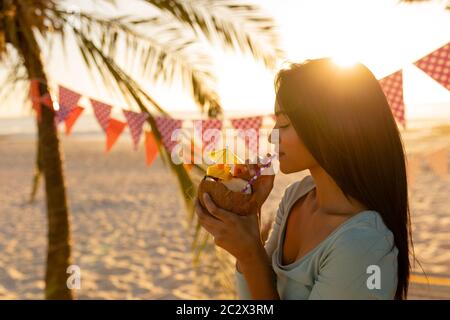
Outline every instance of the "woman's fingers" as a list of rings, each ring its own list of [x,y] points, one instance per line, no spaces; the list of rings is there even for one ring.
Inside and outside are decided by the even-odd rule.
[[[208,209],[203,207],[198,198],[197,198],[195,202],[195,210],[198,216],[204,220],[208,220],[218,222],[221,221],[215,217],[208,212]]]
[[[203,196],[203,201],[206,208],[211,215],[220,220],[224,222],[227,222],[231,220],[235,214],[231,212],[229,212],[215,205],[215,204],[211,198],[208,193],[204,193]]]
[[[266,165],[269,161],[272,156],[270,153],[267,153],[265,158],[263,159],[262,164],[262,165]]]
[[[267,153],[265,158],[260,158],[258,155],[257,159],[257,163],[255,165],[254,163],[250,163],[249,159],[246,159],[245,161],[245,165],[246,169],[250,176],[251,177],[253,177],[261,167],[267,164],[270,157],[271,157],[271,153]]]
[[[245,165],[246,169],[250,176],[251,177],[253,177],[256,173],[255,167],[257,167],[257,165],[253,164],[251,164],[249,159],[246,159],[245,161]]]
[[[252,174],[250,170],[250,168],[249,159],[246,159],[245,162],[245,167],[246,171],[250,176],[251,178]]]
[[[217,233],[218,224],[222,222],[207,212],[202,206],[198,199],[197,199],[195,203],[195,211],[198,217],[200,223],[209,233],[213,234],[213,235]]]

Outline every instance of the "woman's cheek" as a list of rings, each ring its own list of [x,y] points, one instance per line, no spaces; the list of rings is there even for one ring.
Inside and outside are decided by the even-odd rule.
[[[307,149],[303,143],[298,136],[296,131],[291,127],[285,130],[280,136],[281,137],[280,150],[286,154],[286,155],[281,158],[280,161],[281,170],[285,173],[289,173],[301,171],[306,169],[310,167],[314,161],[311,161],[312,157]]]
[[[281,139],[280,137],[283,152],[291,152],[296,149],[296,147],[298,144],[298,139],[296,131],[290,127],[287,129],[283,129],[285,130],[281,135]],[[284,145],[285,149],[283,147]]]

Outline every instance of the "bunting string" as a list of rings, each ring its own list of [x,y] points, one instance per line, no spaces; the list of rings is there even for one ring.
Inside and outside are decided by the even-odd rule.
[[[95,117],[99,125],[106,134],[106,152],[109,152],[127,127],[129,129],[134,149],[138,149],[141,136],[144,132],[144,144],[146,152],[146,163],[150,166],[154,161],[158,153],[155,136],[152,131],[144,130],[144,126],[150,115],[143,112],[135,112],[131,110],[121,109],[126,121],[124,122],[111,117],[113,106],[95,99],[88,97]],[[448,43],[413,63],[419,68],[448,90],[450,90],[450,44]],[[55,125],[64,122],[66,135],[70,135],[75,124],[86,109],[78,104],[83,95],[64,86],[58,85],[58,99],[59,109],[55,110]],[[393,73],[378,80],[390,106],[394,119],[406,128],[405,107],[403,96],[403,70],[398,70]],[[270,118],[270,122],[277,119],[274,115],[249,117],[229,119],[233,128],[238,129],[238,137],[244,141],[246,148],[253,154],[258,154],[260,129],[264,118]],[[174,130],[183,129],[184,120],[163,116],[155,116],[156,127],[160,134],[163,147],[170,154],[179,141],[172,139]],[[29,94],[32,106],[38,120],[41,120],[41,106],[44,105],[54,110],[51,94],[47,93],[41,96],[39,88],[40,84],[48,85],[41,79],[30,79]],[[200,126],[194,126],[194,130],[200,130],[202,144],[214,148],[218,142],[209,129],[216,129],[220,131],[223,129],[223,121],[218,119],[199,119]],[[432,171],[441,177],[448,176],[448,147],[426,155],[427,162]],[[420,160],[413,157],[408,166],[408,176],[413,181],[415,176],[420,170]],[[193,158],[195,154],[200,153],[205,150],[195,144],[189,137],[188,142],[194,149],[190,155],[185,155],[184,158]],[[256,135],[252,137],[247,134],[249,129],[253,129]]]

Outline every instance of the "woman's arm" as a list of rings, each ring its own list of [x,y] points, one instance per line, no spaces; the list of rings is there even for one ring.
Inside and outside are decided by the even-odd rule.
[[[261,240],[264,245],[265,256],[260,255],[265,258],[267,256],[267,264],[270,268],[271,277],[272,277],[271,282],[276,289],[276,276],[273,271],[271,263],[271,259],[273,252],[276,248],[279,229],[281,221],[281,216],[283,209],[283,203],[280,203],[280,205],[272,223],[268,222],[266,224],[267,231],[262,228],[262,218],[260,218],[261,232]],[[235,271],[236,286],[238,294],[241,299],[251,299],[253,296],[247,283],[247,279],[249,276],[244,275],[242,271],[241,263],[238,259],[236,262],[236,273]],[[255,263],[251,261],[243,264],[250,266]],[[250,277],[254,274],[251,270],[250,272],[245,272],[251,276]],[[278,293],[275,291],[276,297],[278,300]],[[260,217],[262,217],[262,213],[260,213]],[[262,264],[264,262],[259,262]]]
[[[279,299],[279,295],[276,286],[276,276],[271,265],[271,261],[263,247],[254,252],[245,259],[237,260],[236,265],[237,271],[243,274],[245,278],[252,298],[258,300],[272,300]]]
[[[253,299],[278,299],[274,274],[269,258],[263,245],[260,232],[258,215],[241,216],[218,207],[214,203],[206,193],[203,200],[206,207],[206,211],[197,199],[196,204],[196,212],[203,227],[214,236],[215,243],[233,255],[237,259],[240,269],[245,277],[250,292]]]

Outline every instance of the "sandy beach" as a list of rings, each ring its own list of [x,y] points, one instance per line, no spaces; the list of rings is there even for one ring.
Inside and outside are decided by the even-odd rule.
[[[218,268],[209,266],[205,263],[196,269],[192,263],[192,233],[187,226],[187,215],[184,210],[175,178],[158,158],[150,168],[145,165],[145,156],[142,146],[135,152],[128,137],[121,138],[110,154],[105,155],[103,137],[76,135],[62,138],[65,171],[72,226],[73,250],[73,263],[81,267],[81,289],[76,292],[78,299],[232,299],[233,294],[213,280]],[[0,141],[0,266],[0,299],[43,299],[46,250],[46,215],[42,185],[34,204],[28,204],[35,158],[35,141],[33,136],[1,136]],[[428,275],[450,276],[450,178],[437,176],[426,164],[422,164],[410,192],[410,199],[416,255]],[[450,132],[441,131],[411,132],[405,135],[407,153],[419,155],[443,146],[450,146]],[[274,213],[286,186],[309,172],[303,172],[293,175],[279,174],[275,181],[275,187],[264,208],[267,220]],[[450,286],[442,288],[450,294]],[[418,264],[414,271],[421,273]],[[450,164],[450,151],[446,158]]]

